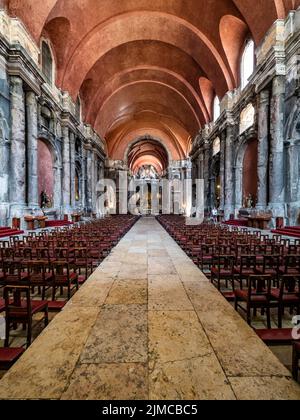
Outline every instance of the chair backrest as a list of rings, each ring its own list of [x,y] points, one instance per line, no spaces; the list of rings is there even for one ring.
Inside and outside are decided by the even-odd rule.
[[[265,255],[263,259],[263,268],[264,272],[268,269],[273,269],[279,271],[281,257],[278,255]]]
[[[27,263],[27,267],[28,279],[30,285],[33,286],[37,283],[39,284],[42,283],[46,284],[46,264],[45,264],[41,261],[31,261]]]
[[[288,273],[290,269],[297,270],[299,273],[300,275],[300,256],[298,255],[287,255],[284,257],[285,263],[285,274],[289,274]]]
[[[246,256],[242,255],[241,258],[241,264],[240,262],[241,269],[246,268],[255,268],[256,266],[256,256],[254,255],[248,255]]]
[[[248,298],[250,299],[254,296],[264,296],[269,297],[271,292],[271,276],[269,275],[251,275],[249,277],[248,294]]]
[[[285,296],[289,295],[293,295],[297,294],[299,297],[299,303],[300,301],[300,274],[299,276],[287,275],[283,275],[280,280],[280,299],[281,299]]]
[[[14,285],[18,285],[25,284],[28,279],[24,270],[24,265],[22,262],[18,261],[8,261],[3,263],[4,283],[6,285],[12,284]]]
[[[7,319],[23,317],[29,317],[31,314],[31,307],[30,290],[29,286],[8,285],[4,287],[4,292],[5,310]]]

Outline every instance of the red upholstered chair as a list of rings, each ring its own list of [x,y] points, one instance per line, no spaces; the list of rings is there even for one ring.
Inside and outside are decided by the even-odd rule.
[[[285,308],[292,308],[290,309],[297,308],[297,314],[300,315],[300,275],[298,276],[287,275],[283,275],[280,280],[280,288],[271,290],[271,300],[278,302],[278,327],[282,329],[282,320]]]
[[[3,267],[3,273],[4,275],[3,280],[3,284],[7,285],[18,284],[28,281],[28,274],[23,263],[20,261],[9,261],[8,263],[4,262]]]
[[[0,299],[0,313],[5,311],[5,300],[4,299]]]
[[[300,275],[300,256],[298,255],[293,255],[289,254],[284,257],[284,264],[280,269],[280,274],[287,275],[296,275],[294,276]]]
[[[257,261],[256,260],[256,256],[250,255],[242,255],[241,257],[240,255],[240,260],[239,264],[235,268],[235,273],[238,280],[239,278],[240,284],[240,288],[243,289],[243,282],[244,280],[248,281],[249,276],[254,275],[257,273],[256,268]]]
[[[30,286],[17,286],[6,286],[4,289],[5,309],[6,317],[5,316],[6,324],[6,328],[5,347],[9,347],[9,339],[11,327],[19,324],[23,325],[27,325],[27,347],[30,346],[32,338],[32,328],[33,316],[38,313],[43,312],[44,314],[44,322],[46,327],[48,324],[48,301],[33,301],[30,297]]]
[[[220,255],[213,258],[213,264],[211,270],[211,280],[212,284],[217,283],[217,287],[220,292],[221,288],[221,281],[225,281],[226,288],[228,288],[228,282],[231,282],[233,285],[235,273],[234,267],[235,261],[235,257],[231,255]]]
[[[84,284],[93,270],[93,260],[94,259],[90,258],[89,251],[86,247],[82,248],[76,248],[78,247],[74,248],[74,265],[78,270],[79,274],[78,279],[79,285],[80,285]]]
[[[261,276],[263,275],[250,275],[248,283],[248,290],[235,290],[235,310],[241,309],[246,312],[247,316],[247,321],[250,326],[252,321],[251,316],[251,311],[253,308],[256,313],[256,309],[262,309],[266,310],[267,316],[267,323],[269,330],[271,327],[270,300],[271,286],[271,276],[267,275]],[[243,302],[246,304],[246,309],[240,304]]]
[[[272,278],[275,287],[278,287],[279,276],[280,272],[280,265],[281,259],[280,255],[264,255],[263,257],[263,261],[261,266],[256,268],[257,274],[262,275],[270,275]]]
[[[33,288],[38,287],[41,292],[42,296],[42,300],[45,300],[46,289],[48,289],[52,286],[53,276],[53,272],[47,272],[47,268],[49,268],[48,262],[40,261],[27,261],[27,270],[29,285]]]
[[[25,351],[24,348],[0,348],[0,370],[1,370],[5,371],[10,369],[13,365],[22,355]]]
[[[297,382],[300,368],[299,366],[300,356],[300,342],[295,342],[293,345],[293,363],[292,365],[293,377]]]
[[[200,267],[202,271],[205,269],[205,268],[210,270],[213,263],[214,251],[214,245],[210,244],[205,244],[201,246],[200,263]]]
[[[59,288],[64,289],[62,288],[67,288],[67,292],[68,300],[70,300],[72,293],[76,288],[77,292],[79,288],[78,275],[74,269],[69,262],[63,261],[56,261],[52,263],[53,282],[52,283],[53,291],[52,296],[52,300],[55,301],[56,293],[56,289]],[[73,261],[72,265],[75,262]]]

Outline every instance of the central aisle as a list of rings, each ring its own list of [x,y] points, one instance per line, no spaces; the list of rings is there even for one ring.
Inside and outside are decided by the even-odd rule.
[[[143,218],[130,231],[67,306],[33,344],[23,357],[0,383],[0,398],[47,399],[252,399],[300,399],[300,387],[292,381],[289,373],[210,283],[159,224],[154,218]]]

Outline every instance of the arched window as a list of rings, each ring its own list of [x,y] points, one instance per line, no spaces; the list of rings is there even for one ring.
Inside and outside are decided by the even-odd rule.
[[[220,116],[221,112],[220,105],[220,101],[217,95],[216,95],[214,99],[213,108],[213,117],[214,123]]]
[[[53,59],[51,50],[47,42],[43,41],[42,42],[42,71],[48,83],[51,85],[53,84]]]
[[[251,77],[254,71],[255,63],[255,46],[253,40],[248,40],[245,47],[242,57],[241,64],[241,88],[243,89],[248,85],[250,77]]]
[[[81,101],[79,96],[78,95],[76,102],[76,117],[78,120],[79,122],[81,119]]]

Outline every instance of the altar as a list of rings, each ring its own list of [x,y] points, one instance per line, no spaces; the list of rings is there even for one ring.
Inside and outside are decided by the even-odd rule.
[[[272,218],[272,216],[266,216],[249,216],[248,219],[248,226],[251,228],[259,229],[264,230],[268,230],[269,228],[269,223],[271,222]]]

